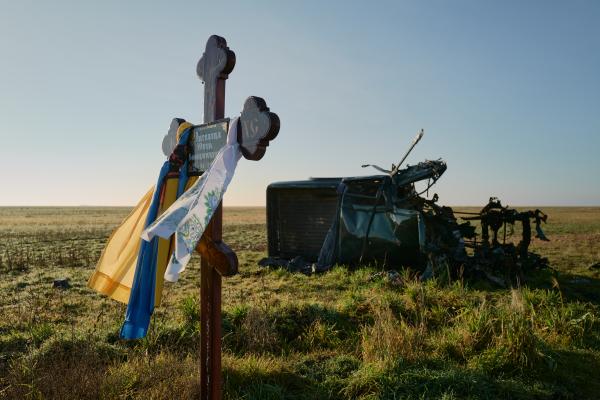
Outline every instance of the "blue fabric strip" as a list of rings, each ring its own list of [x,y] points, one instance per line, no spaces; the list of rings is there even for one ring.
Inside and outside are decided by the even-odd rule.
[[[137,263],[133,282],[124,322],[120,332],[120,337],[124,339],[138,339],[146,336],[154,306],[156,279],[156,262],[158,246],[158,236],[149,242],[142,240],[138,254]],[[161,189],[164,183],[170,167],[169,161],[166,161],[161,168],[152,200],[145,223],[145,227],[149,226],[157,217],[160,200]],[[188,179],[187,170],[187,159],[179,170],[180,175],[177,196],[178,198],[183,192]],[[181,136],[178,145],[186,144],[192,128],[188,128]]]

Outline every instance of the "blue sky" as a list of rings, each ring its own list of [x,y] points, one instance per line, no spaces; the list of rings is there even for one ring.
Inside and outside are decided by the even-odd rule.
[[[418,130],[425,129],[425,137],[409,158],[409,163],[438,158],[446,160],[449,168],[435,188],[443,204],[483,205],[492,194],[512,205],[600,205],[600,3],[595,1],[549,1],[241,2],[194,2],[76,1],[37,2],[0,0],[0,205],[132,205],[153,184],[163,159],[160,142],[174,116],[198,122],[202,121],[202,84],[195,74],[195,66],[211,33],[224,36],[237,56],[237,64],[227,83],[226,114],[237,116],[247,95],[260,95],[281,118],[281,131],[260,163],[242,160],[225,199],[225,205],[263,205],[267,183],[318,176],[348,176],[372,173],[359,167],[365,163],[389,165],[399,159]]]

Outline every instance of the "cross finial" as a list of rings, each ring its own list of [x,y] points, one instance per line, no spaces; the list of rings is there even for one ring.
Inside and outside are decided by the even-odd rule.
[[[177,144],[177,132],[180,125],[186,120],[179,118],[174,118],[171,123],[170,127],[167,134],[163,137],[162,148],[164,155],[170,156],[172,152]]]
[[[246,159],[253,160],[260,160],[265,154],[266,148],[271,140],[275,139],[280,129],[280,122],[279,117],[268,108],[264,99],[254,96],[249,96],[245,102],[240,118],[241,129],[238,130],[238,142],[243,155]]]
[[[205,50],[197,65],[197,73],[204,83],[204,123],[212,122],[223,117],[224,111],[224,90],[219,90],[219,86],[224,85],[229,73],[234,69],[236,59],[235,53],[228,48],[226,40],[220,36],[212,35],[207,42]],[[218,94],[223,92],[223,97]]]

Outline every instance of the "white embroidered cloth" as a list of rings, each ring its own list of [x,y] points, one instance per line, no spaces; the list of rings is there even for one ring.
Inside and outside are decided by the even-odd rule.
[[[204,231],[221,200],[233,176],[241,154],[237,140],[237,127],[239,118],[235,118],[230,125],[227,137],[227,143],[218,153],[208,169],[202,176],[153,223],[144,230],[141,235],[143,240],[149,241],[156,236],[168,238],[175,232],[175,250],[166,270],[164,278],[172,283],[177,281],[181,272],[185,269]]]

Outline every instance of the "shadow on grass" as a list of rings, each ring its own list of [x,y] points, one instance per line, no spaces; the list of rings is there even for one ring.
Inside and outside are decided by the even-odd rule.
[[[290,363],[284,368],[268,368],[243,360],[244,365],[226,367],[224,373],[226,398],[265,399],[353,399],[361,398],[376,399],[468,398],[473,399],[593,399],[599,392],[600,386],[593,374],[600,366],[595,357],[571,351],[557,353],[559,366],[555,371],[533,372],[525,377],[516,374],[496,375],[492,376],[476,369],[470,369],[439,359],[431,359],[411,364],[400,361],[395,365],[385,367],[360,363],[351,356],[317,355],[307,356]]]
[[[560,272],[550,268],[548,269],[533,271],[525,274],[523,282],[513,282],[512,285],[515,289],[520,286],[535,289],[560,290],[563,296],[563,300],[567,302],[572,301],[589,302],[600,306],[600,278],[580,273],[568,272]],[[482,278],[483,279],[469,279],[465,280],[471,288],[483,291],[492,292],[499,292],[504,291],[508,288],[500,286]]]
[[[589,302],[600,306],[600,278],[583,273],[569,272],[563,272],[552,269],[546,269],[544,270],[534,271],[526,276],[526,285],[531,288],[550,289],[556,289],[560,290],[565,301],[574,301]]]
[[[600,306],[600,279],[584,275],[569,273],[560,273],[557,278],[561,290],[566,300],[586,301]]]
[[[263,400],[276,399],[305,399],[328,398],[327,394],[323,390],[316,382],[285,368],[268,368],[271,366],[259,365],[255,365],[255,360],[247,359],[242,361],[242,367],[238,366],[225,366],[223,371],[225,399],[238,399],[238,398]]]

